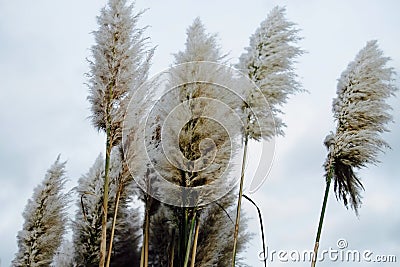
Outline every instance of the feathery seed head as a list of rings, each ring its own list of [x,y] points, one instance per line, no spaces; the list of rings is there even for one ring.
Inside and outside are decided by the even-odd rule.
[[[119,143],[121,136],[123,118],[125,114],[126,106],[130,99],[131,93],[139,87],[146,81],[150,64],[154,49],[147,49],[147,38],[143,37],[144,28],[137,28],[137,24],[142,12],[137,14],[133,14],[133,5],[126,5],[126,0],[110,0],[107,7],[103,8],[98,19],[99,29],[94,32],[96,44],[91,47],[92,58],[89,62],[90,66],[88,86],[89,86],[89,94],[88,99],[91,104],[92,115],[91,117],[93,125],[99,130],[105,131],[109,130],[112,143],[115,145]]]
[[[275,120],[269,119],[262,121],[264,129],[270,128],[275,130],[264,131],[264,135],[261,138],[268,140],[274,135],[283,135],[283,129],[285,125],[277,115],[281,113],[280,107],[285,103],[290,95],[301,91],[301,86],[296,80],[297,76],[294,72],[294,67],[295,59],[305,52],[295,45],[302,38],[298,36],[299,30],[295,28],[295,24],[288,21],[285,17],[285,8],[277,6],[272,10],[250,38],[250,46],[246,48],[246,52],[242,54],[236,67],[252,80],[262,92],[270,107],[266,112],[271,110],[272,114],[266,114],[265,117],[269,117],[273,116]],[[258,108],[257,98],[253,96],[245,101],[253,108]],[[250,138],[257,140],[261,139],[259,134],[250,132]]]
[[[356,214],[361,203],[361,193],[362,185],[354,170],[364,167],[368,164],[374,164],[379,162],[378,157],[379,153],[390,147],[385,140],[381,137],[381,133],[389,131],[386,125],[393,120],[390,111],[391,107],[385,101],[397,91],[392,82],[394,70],[386,65],[390,58],[383,56],[383,52],[378,48],[377,41],[368,41],[366,45],[357,55],[354,61],[350,62],[346,70],[342,73],[337,86],[337,96],[333,101],[333,111],[337,126],[335,134],[329,138],[329,143],[332,144],[326,165],[327,167],[329,162],[333,162],[333,176],[335,184],[335,190],[337,197],[343,201],[346,207],[350,203]],[[329,173],[329,167],[326,172]]]
[[[153,105],[144,112],[143,120],[139,122],[132,120],[126,124],[128,128],[123,128],[127,133],[125,146],[130,169],[134,174],[135,179],[144,190],[148,189],[146,180],[150,169],[151,179],[155,181],[154,187],[158,189],[153,196],[167,204],[181,206],[192,206],[203,205],[224,195],[235,182],[228,175],[241,140],[242,129],[244,125],[243,116],[239,109],[243,100],[242,93],[235,85],[233,77],[233,70],[221,64],[223,57],[216,44],[215,36],[206,34],[204,28],[198,18],[188,30],[186,45],[184,50],[175,54],[175,65],[155,77],[155,86],[150,87],[155,100]],[[128,110],[128,120],[138,108],[130,103]],[[138,167],[135,159],[142,158],[145,163]],[[132,126],[136,126],[137,130],[127,129]]]

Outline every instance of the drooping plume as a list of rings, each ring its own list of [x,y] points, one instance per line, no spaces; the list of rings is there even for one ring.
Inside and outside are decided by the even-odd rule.
[[[390,145],[382,138],[381,134],[388,131],[387,124],[392,121],[391,108],[386,101],[397,90],[392,82],[394,73],[393,68],[387,67],[387,62],[391,59],[383,56],[383,52],[378,48],[377,41],[373,40],[368,42],[364,48],[360,51],[339,78],[337,86],[337,96],[333,101],[333,112],[337,125],[335,133],[328,135],[325,141],[329,154],[325,164],[327,177],[332,168],[336,196],[341,199],[346,207],[349,203],[356,213],[361,203],[361,197],[360,193],[363,188],[362,184],[355,171],[369,164],[379,163],[377,155]]]

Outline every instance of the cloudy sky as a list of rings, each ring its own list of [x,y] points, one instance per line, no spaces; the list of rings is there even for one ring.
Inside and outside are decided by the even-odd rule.
[[[248,42],[248,38],[275,5],[286,6],[288,19],[297,23],[303,37],[301,45],[308,53],[301,57],[297,66],[300,81],[309,92],[294,96],[285,107],[286,136],[277,139],[274,163],[268,178],[261,188],[252,197],[261,207],[265,219],[268,250],[305,250],[312,249],[324,186],[322,165],[326,155],[322,142],[326,134],[334,128],[331,110],[331,101],[335,94],[337,78],[368,40],[377,39],[383,52],[392,58],[391,64],[400,74],[399,0],[264,1],[258,0],[236,1],[176,1],[137,0],[137,10],[149,8],[140,21],[141,25],[151,25],[147,32],[153,44],[158,46],[151,71],[154,75],[172,64],[172,54],[183,48],[186,28],[199,15],[209,32],[218,34],[222,49],[230,54],[231,62],[235,63]],[[0,0],[0,204],[0,265],[8,266],[17,250],[16,235],[23,223],[22,212],[36,185],[42,180],[47,169],[60,152],[63,160],[67,160],[69,187],[73,187],[80,175],[86,172],[103,148],[104,136],[91,127],[84,73],[88,71],[87,57],[94,37],[89,33],[97,28],[95,18],[106,1],[85,0],[55,1]],[[400,119],[400,104],[398,98],[391,100],[396,123],[390,125],[392,132],[384,135],[393,148],[381,157],[381,164],[359,171],[365,186],[364,201],[359,218],[336,201],[332,193],[329,201],[320,249],[337,249],[336,243],[341,237],[348,241],[348,249],[371,250],[376,255],[395,255],[400,262],[400,215],[399,211],[400,167],[397,161],[400,155],[399,125]],[[250,244],[245,256],[251,266],[262,266],[257,258],[261,246],[257,235]],[[251,230],[257,231],[257,215],[251,206],[244,207],[251,218]],[[275,258],[268,266],[309,266],[309,263],[281,262]],[[339,263],[344,266],[364,266],[365,263]],[[396,266],[388,263],[371,263],[367,266]],[[334,262],[327,260],[318,266],[336,266]]]

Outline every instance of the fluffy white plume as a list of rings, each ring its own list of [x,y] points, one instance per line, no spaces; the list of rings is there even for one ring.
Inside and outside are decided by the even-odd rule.
[[[102,215],[104,174],[104,157],[100,154],[93,165],[89,170],[87,174],[83,175],[78,181],[78,185],[75,189],[78,195],[79,199],[77,203],[78,208],[74,223],[74,234],[73,241],[75,249],[75,255],[74,253],[75,263],[79,266],[94,266],[98,265],[99,257],[98,249],[100,244]],[[126,250],[126,248],[121,246],[120,241],[132,246],[137,244],[129,243],[129,238],[136,238],[134,233],[130,236],[123,237],[118,233],[123,232],[130,232],[131,227],[138,227],[133,225],[133,218],[126,218],[131,216],[130,211],[126,205],[126,197],[124,193],[121,199],[120,208],[118,214],[118,218],[122,220],[117,220],[115,241],[116,249],[114,252],[113,261],[120,261],[124,259],[119,258],[120,250]],[[108,219],[108,228],[111,224],[114,207],[115,194],[123,173],[121,155],[118,146],[112,150],[110,169],[110,193],[109,210],[110,216]],[[121,225],[127,226],[122,230]],[[135,252],[132,247],[131,253]]]
[[[221,64],[224,57],[219,50],[214,36],[206,33],[201,21],[197,18],[188,29],[185,50],[175,54],[175,65],[166,72],[161,74],[155,86],[156,90],[160,90],[154,96],[157,100],[151,108],[146,111],[144,115],[131,115],[136,112],[140,114],[140,108],[136,107],[127,114],[133,129],[128,130],[128,135],[124,148],[131,169],[135,174],[143,188],[146,186],[149,169],[155,169],[150,172],[161,177],[162,183],[165,179],[175,185],[185,187],[193,187],[210,184],[224,179],[217,179],[225,175],[227,179],[227,169],[235,153],[241,138],[240,133],[243,126],[242,117],[238,111],[242,100],[232,88],[233,84],[232,74],[229,69]],[[167,196],[173,203],[181,197],[164,192],[162,196]],[[135,122],[135,118],[143,118],[141,123]],[[219,185],[213,185],[214,190]],[[139,164],[146,161],[148,164]],[[166,189],[157,185],[158,188]]]
[[[360,192],[363,186],[353,169],[364,167],[368,164],[374,164],[378,162],[378,154],[390,146],[381,138],[381,133],[388,131],[387,124],[392,121],[391,108],[386,101],[397,90],[392,83],[394,72],[392,68],[386,66],[389,58],[383,56],[383,52],[378,48],[377,41],[373,40],[368,42],[364,48],[356,55],[354,61],[350,62],[346,70],[342,73],[337,85],[337,96],[333,101],[333,112],[337,125],[336,132],[328,136],[325,143],[330,151],[326,165],[327,176],[333,167],[334,186],[337,197],[343,200],[346,207],[349,202],[356,213],[361,203]]]
[[[131,93],[141,86],[147,78],[151,58],[155,49],[146,50],[146,45],[147,39],[143,37],[143,33],[144,29],[137,27],[138,20],[143,13],[133,14],[133,4],[128,6],[125,0],[110,0],[107,7],[103,8],[98,18],[99,29],[94,32],[96,44],[92,46],[91,50],[93,59],[89,61],[90,65],[89,80],[89,84],[90,93],[88,97],[91,104],[92,116],[92,120],[93,124],[97,129],[106,131],[110,130],[110,137],[113,144],[118,143],[121,137],[121,126],[127,103],[130,99]]]
[[[207,198],[215,191],[222,191],[232,186],[229,182],[238,176],[229,177],[227,169],[240,143],[243,124],[243,116],[239,114],[242,101],[239,90],[235,89],[232,73],[222,65],[224,58],[217,44],[215,36],[207,34],[201,21],[197,17],[187,31],[187,38],[184,50],[175,54],[175,65],[156,79],[154,88],[160,91],[153,95],[156,100],[144,114],[136,107],[128,113],[129,125],[138,126],[128,130],[124,145],[124,152],[137,181],[150,194],[172,206],[157,203],[157,209],[149,208],[151,213],[150,256],[150,263],[160,266],[168,265],[173,254],[176,263],[182,264],[189,228],[184,226],[188,221],[183,214],[187,211],[193,216],[193,208],[179,207],[187,205],[191,207],[204,204],[202,197]],[[228,219],[223,210],[217,206],[212,212],[205,208],[198,211],[201,234],[200,238],[206,242],[230,235],[234,225],[227,227],[223,235],[216,231],[217,227],[226,223]],[[213,244],[214,250],[204,251],[203,246],[196,259],[196,266],[206,266],[211,262],[224,266],[229,258],[215,253],[228,255],[228,247],[223,241]],[[199,195],[191,194],[190,188],[196,188],[209,184],[211,191],[204,190]],[[232,194],[224,207],[228,209],[233,203]],[[167,184],[173,185],[174,191],[163,187]],[[143,118],[139,124],[137,118]],[[212,226],[213,230],[207,231]],[[210,225],[209,221],[216,225]]]
[[[66,210],[68,206],[68,195],[62,192],[66,181],[65,172],[65,162],[61,163],[58,157],[54,164],[50,167],[42,183],[34,189],[33,195],[26,206],[23,215],[25,221],[22,230],[18,232],[17,238],[18,244],[18,252],[11,266],[28,266],[37,267],[50,265],[62,241],[65,228],[67,224]]]
[[[294,45],[301,39],[298,35],[299,30],[295,28],[295,24],[288,21],[285,17],[285,8],[279,7],[275,7],[268,15],[256,31],[250,38],[250,45],[246,48],[246,52],[241,55],[239,62],[236,67],[244,73],[248,78],[254,82],[261,91],[269,105],[270,110],[265,110],[264,120],[259,115],[257,119],[250,119],[250,124],[254,124],[257,120],[260,126],[249,126],[249,130],[246,134],[251,138],[258,140],[262,138],[267,140],[276,134],[282,135],[284,124],[278,115],[283,112],[279,109],[287,100],[289,95],[293,94],[301,90],[300,85],[296,80],[297,75],[294,72],[294,64],[297,57],[304,53],[300,48]],[[261,96],[256,94],[256,92],[250,92],[246,101],[246,106],[255,109],[260,105]]]

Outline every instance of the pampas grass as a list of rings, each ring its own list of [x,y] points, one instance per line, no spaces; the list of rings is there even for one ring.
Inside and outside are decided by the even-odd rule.
[[[392,121],[391,108],[385,100],[394,95],[396,89],[392,82],[394,74],[393,68],[385,66],[389,60],[378,47],[377,41],[368,41],[364,48],[359,51],[354,60],[350,62],[338,81],[337,88],[337,96],[333,101],[333,113],[337,126],[335,132],[328,135],[325,139],[324,144],[328,150],[328,155],[324,165],[326,182],[326,187],[314,250],[314,259],[311,266],[315,266],[321,232],[331,181],[333,180],[335,193],[338,200],[342,201],[346,209],[349,205],[357,215],[362,202],[361,192],[364,188],[361,179],[355,171],[365,167],[370,164],[377,164],[379,154],[390,146],[384,139],[381,134],[389,131],[387,124]]]

